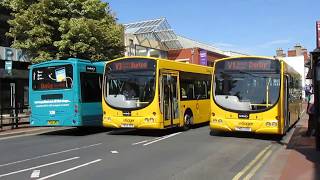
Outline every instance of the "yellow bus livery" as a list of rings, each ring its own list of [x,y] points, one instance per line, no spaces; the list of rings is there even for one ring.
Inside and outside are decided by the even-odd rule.
[[[113,60],[107,63],[104,74],[103,95],[102,105],[103,107],[103,124],[105,127],[116,128],[156,129],[163,129],[173,127],[180,127],[187,130],[191,125],[210,121],[210,92],[212,71],[211,67],[172,61],[163,59],[148,57],[139,57],[126,57]]]
[[[293,125],[300,117],[302,98],[302,92],[301,75],[281,59],[265,57],[244,56],[242,57],[235,57],[220,59],[215,62],[212,83],[211,109],[210,126],[211,132],[215,133],[220,131],[225,132],[241,131],[268,134],[285,134],[289,127]]]

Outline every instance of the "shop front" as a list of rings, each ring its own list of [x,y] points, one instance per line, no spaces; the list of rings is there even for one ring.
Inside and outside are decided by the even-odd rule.
[[[22,114],[27,114],[29,101],[28,103],[28,67],[30,64],[29,60],[26,57],[21,50],[5,47],[0,47],[0,103],[1,123],[0,125],[7,124],[12,117],[17,117]],[[8,120],[8,122],[4,122],[4,120]]]

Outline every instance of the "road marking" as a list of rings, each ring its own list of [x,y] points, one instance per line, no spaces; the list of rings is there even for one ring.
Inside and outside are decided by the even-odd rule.
[[[38,130],[25,130],[19,135],[12,135],[17,133],[18,132],[13,132],[5,133],[1,134],[1,136],[0,140],[5,140],[15,138],[21,137],[25,137],[30,136],[37,135],[45,133],[48,133],[56,130],[53,130],[57,127],[49,127],[47,128],[40,129]],[[62,128],[64,129],[59,129],[61,130],[65,130],[69,128]],[[7,136],[5,135],[10,135],[7,137],[1,137],[2,136]],[[33,132],[34,131],[34,133],[30,133],[29,135],[29,132]],[[11,135],[13,136],[10,136]]]
[[[34,170],[31,175],[30,178],[39,178],[40,174],[40,170]]]
[[[0,178],[3,177],[19,173],[31,170],[38,169],[42,167],[44,167],[52,165],[61,163],[74,160],[80,158],[78,157],[74,157],[72,158],[66,159],[50,163],[37,166],[25,169],[24,169],[17,171],[12,172],[5,174],[0,175]]]
[[[174,133],[163,137],[157,139],[144,144],[142,145],[145,146],[146,146],[154,143],[168,138],[175,136],[183,132],[176,132],[178,133]]]
[[[244,180],[248,180],[252,178],[252,177],[256,172],[265,162],[270,155],[271,155],[272,151],[272,150],[269,149],[267,153],[265,155],[261,160],[262,161],[257,162],[259,163],[257,164],[256,165],[251,171],[251,172],[248,173],[247,176],[244,177]]]
[[[159,137],[153,139],[149,139],[141,141],[140,142],[132,143],[133,146],[136,145],[144,143],[151,141],[152,141],[165,137],[169,136],[167,135]]]
[[[103,143],[99,143],[95,144],[79,147],[71,149],[61,151],[48,154],[44,155],[42,155],[31,158],[18,161],[12,162],[5,164],[0,165],[0,167],[6,166],[10,165],[24,162],[37,159],[50,156],[64,153],[77,150],[84,149],[91,147],[97,146],[102,144]]]
[[[85,166],[101,161],[101,159],[99,159],[83,164],[80,165],[69,169],[67,169],[63,171],[49,175],[38,179],[39,180],[43,180],[59,175],[67,172],[72,171]]]
[[[39,133],[25,134],[13,136],[5,137],[0,138],[0,140],[5,140],[15,138],[21,137],[25,137],[30,136],[42,134],[47,132],[37,132]]]
[[[143,140],[145,141],[135,142],[137,143],[132,143],[132,145],[136,145],[144,143],[149,141],[151,140]]]
[[[235,176],[234,176],[232,180],[236,180],[241,179],[239,178],[254,165],[265,153],[266,152],[271,148],[271,145],[268,146],[264,149],[256,156],[254,160],[253,160],[243,169]]]
[[[113,153],[111,154],[118,154],[119,152],[114,150],[109,152]]]

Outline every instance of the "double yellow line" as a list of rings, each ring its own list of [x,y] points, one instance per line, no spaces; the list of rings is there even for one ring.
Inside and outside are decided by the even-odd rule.
[[[247,180],[248,180],[252,178],[258,169],[261,167],[271,154],[272,152],[271,148],[272,146],[270,145],[265,148],[256,156],[254,160],[253,160],[246,166],[237,174],[233,178],[232,180],[238,180],[242,177],[241,176],[245,175],[246,172],[248,174],[242,179]],[[251,171],[248,170],[252,169],[251,170]],[[255,165],[254,167],[252,166]]]

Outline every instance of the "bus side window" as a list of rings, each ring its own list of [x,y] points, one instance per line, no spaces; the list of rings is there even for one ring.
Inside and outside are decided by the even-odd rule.
[[[194,85],[192,84],[188,84],[187,95],[187,99],[194,99]]]
[[[82,72],[80,73],[81,91],[81,96],[82,102],[100,102],[101,100],[101,89],[99,85],[99,80],[101,76],[100,74],[94,73],[90,73]]]

